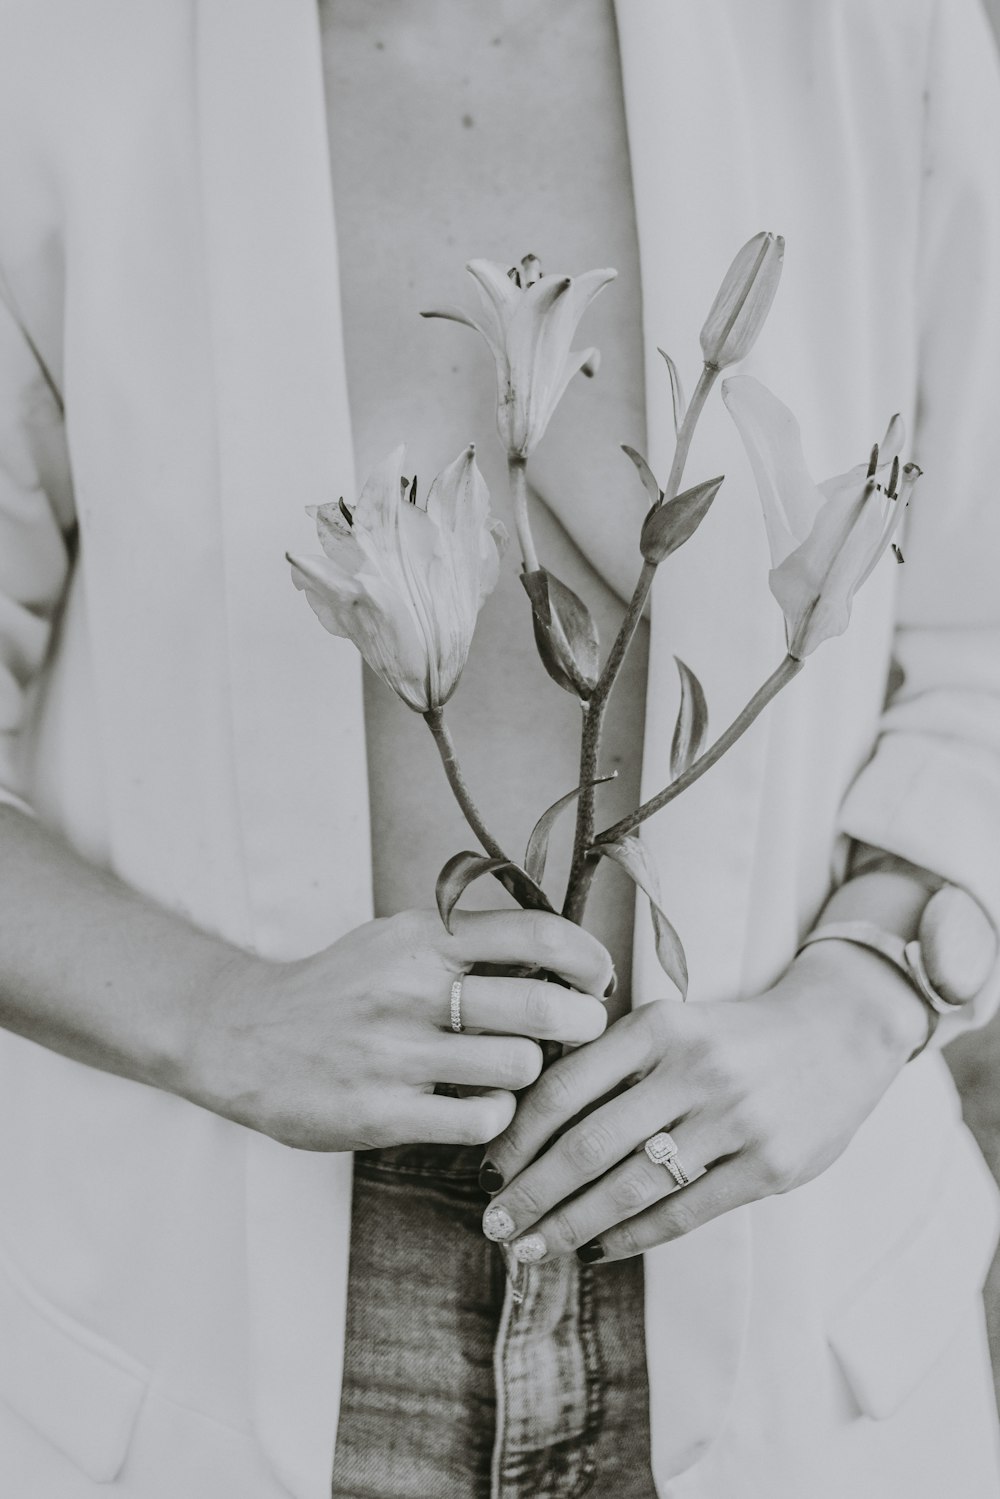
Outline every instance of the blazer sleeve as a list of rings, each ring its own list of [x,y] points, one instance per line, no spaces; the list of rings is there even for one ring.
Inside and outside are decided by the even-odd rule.
[[[919,261],[920,373],[914,455],[924,471],[907,518],[894,653],[899,684],[886,706],[873,756],[846,795],[839,825],[849,837],[920,866],[974,894],[1000,931],[1000,74],[993,37],[977,0],[938,0],[930,40]],[[988,1018],[1000,1000],[999,976],[974,1002],[938,1027],[941,1041]]]
[[[31,811],[25,799],[26,779],[22,753],[22,733],[30,708],[30,691],[45,661],[53,624],[68,578],[73,511],[61,400],[30,340],[15,316],[5,283],[0,278],[0,801]]]

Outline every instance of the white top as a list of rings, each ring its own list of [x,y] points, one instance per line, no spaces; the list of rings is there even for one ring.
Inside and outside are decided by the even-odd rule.
[[[0,61],[0,704],[4,784],[90,856],[199,923],[276,958],[312,951],[370,915],[360,670],[352,649],[321,632],[290,586],[282,554],[311,546],[303,505],[352,488],[318,34],[313,0],[7,1]],[[643,279],[652,466],[665,472],[670,438],[659,344],[691,349],[729,251],[762,227],[781,230],[789,244],[780,298],[748,368],[795,406],[819,477],[857,462],[895,409],[906,417],[922,479],[898,567],[887,557],[859,596],[849,634],[827,645],[725,762],[644,831],[663,870],[665,906],[684,934],[699,999],[756,992],[782,970],[841,868],[849,836],[889,850],[967,887],[1000,922],[1000,505],[1000,190],[983,141],[1000,139],[993,44],[974,0],[621,0],[618,13]],[[0,1043],[0,1398],[67,1456],[22,1492],[90,1494],[82,1474],[141,1497],[195,1493],[181,1453],[203,1451],[204,1494],[326,1496],[340,1376],[351,1158],[300,1155],[175,1099],[4,1036]],[[837,1453],[864,1443],[832,1371],[883,1433],[946,1344],[990,1257],[994,1209],[939,1057],[927,1054],[905,1071],[835,1167],[803,1190],[738,1211],[646,1257],[655,1472],[663,1493],[718,1499],[726,1472],[756,1473],[766,1499],[839,1493]],[[645,756],[649,792],[662,785],[676,709],[674,651],[696,666],[722,723],[780,660],[784,644],[754,487],[730,422],[718,407],[699,432],[691,471],[727,471],[726,491],[654,602]],[[920,1444],[906,1435],[881,1495],[920,1494]],[[644,921],[637,939],[637,999],[659,987]],[[64,618],[39,693],[32,689],[68,577]],[[891,654],[904,683],[882,711]],[[741,940],[718,943],[716,911]],[[802,1369],[792,1392],[774,1370]],[[71,574],[65,536],[80,531]]]

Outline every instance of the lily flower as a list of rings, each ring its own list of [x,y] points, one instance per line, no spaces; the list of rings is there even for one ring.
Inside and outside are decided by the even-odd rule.
[[[473,328],[487,341],[496,363],[498,394],[497,421],[499,434],[510,459],[524,461],[537,446],[572,376],[579,371],[593,377],[599,366],[599,353],[593,348],[573,351],[570,347],[578,325],[591,300],[618,274],[612,269],[593,270],[576,277],[543,274],[536,256],[527,256],[512,270],[483,259],[472,260],[466,267],[475,280],[484,308],[480,320],[458,309],[448,308],[424,312],[422,316],[447,318]]]
[[[774,301],[781,275],[785,243],[783,237],[762,231],[747,242],[737,254],[728,270],[703,327],[700,336],[704,361],[711,369],[720,370],[746,357],[756,341]]]
[[[900,469],[899,451],[905,434],[901,418],[894,416],[882,445],[873,449],[870,461],[817,486],[810,475],[803,456],[799,426],[791,411],[757,380],[743,375],[723,382],[723,397],[739,431],[753,471],[763,507],[772,561],[769,584],[785,615],[788,653],[800,661],[825,640],[847,629],[853,598],[891,543],[920,470],[914,463]]]
[[[424,714],[442,706],[453,693],[466,662],[479,610],[496,583],[506,532],[490,514],[488,493],[471,446],[435,479],[423,505],[417,499],[417,480],[402,479],[404,448],[398,447],[371,473],[353,510],[342,500],[311,508],[324,555],[288,556],[295,586],[303,591],[316,615],[330,633],[352,640],[368,663],[411,709]]]

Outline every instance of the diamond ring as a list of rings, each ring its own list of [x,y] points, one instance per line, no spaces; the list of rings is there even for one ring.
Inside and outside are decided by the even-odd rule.
[[[660,1130],[644,1142],[644,1150],[650,1161],[667,1169],[678,1187],[687,1186],[692,1180],[678,1160],[678,1148],[670,1133]]]
[[[452,982],[450,994],[450,1022],[451,1030],[456,1033],[461,1033],[463,1029],[461,1008],[463,979],[460,975]]]

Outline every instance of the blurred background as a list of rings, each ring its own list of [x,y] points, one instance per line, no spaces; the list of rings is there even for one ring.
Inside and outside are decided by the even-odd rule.
[[[1000,1013],[986,1029],[964,1037],[950,1047],[945,1053],[961,1093],[965,1118],[974,1133],[999,1185],[1000,1181]],[[986,1306],[998,1406],[1000,1410],[1000,1250],[998,1250],[985,1291]],[[999,42],[1000,38],[1000,0],[983,0]],[[1000,141],[995,147],[998,174],[1000,174]]]
[[[965,1117],[976,1136],[996,1179],[1000,1185],[1000,1014],[986,1029],[962,1038],[945,1052],[961,1093]],[[985,1296],[998,1405],[1000,1409],[1000,1252],[998,1250],[986,1288]],[[983,0],[998,38],[1000,38],[1000,0]],[[995,146],[998,174],[1000,174],[1000,141]]]

